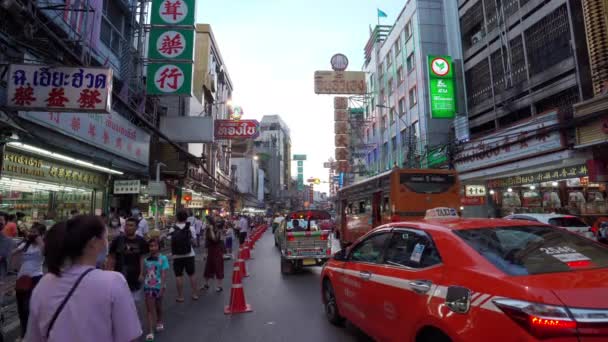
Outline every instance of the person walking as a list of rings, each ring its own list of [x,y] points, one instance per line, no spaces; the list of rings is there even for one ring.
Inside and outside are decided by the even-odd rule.
[[[250,228],[249,223],[245,215],[242,215],[239,221],[239,244],[242,245],[244,244],[248,234]]]
[[[34,223],[30,229],[24,232],[26,236],[24,241],[13,251],[13,256],[20,254],[22,262],[17,277],[15,285],[16,295],[17,307],[21,330],[21,338],[25,338],[29,313],[29,306],[32,292],[42,277],[43,275],[43,261],[44,263],[43,252],[44,246],[43,237],[46,231],[46,226],[39,223]]]
[[[95,269],[96,261],[107,254],[108,247],[107,234],[105,227],[98,217],[90,215],[79,215],[67,221],[56,224],[48,232],[45,239],[44,255],[49,273],[44,275],[34,290],[31,298],[30,311],[25,341],[32,342],[62,342],[67,341],[90,342],[120,342],[135,341],[142,333],[140,322],[126,280],[120,273]]]
[[[195,273],[195,252],[193,246],[196,232],[194,227],[187,223],[188,215],[185,210],[179,210],[176,216],[177,223],[170,229],[169,234],[171,237],[171,250],[173,258],[173,268],[176,279],[177,295],[176,301],[180,303],[184,302],[183,288],[184,284],[183,273],[185,271],[189,278],[192,291],[192,300],[199,300],[197,292]]]
[[[16,238],[18,235],[17,223],[17,219],[16,215],[12,214],[10,214],[4,228],[2,232],[6,237],[12,238]]]
[[[146,337],[146,341],[154,341],[154,332],[162,332],[164,328],[162,312],[162,301],[166,287],[166,274],[169,267],[169,263],[167,257],[160,253],[160,246],[159,242],[160,234],[157,234],[158,230],[152,230],[149,244],[150,256],[145,259],[144,266],[145,277],[144,280],[144,293],[147,313],[148,329],[149,333]]]
[[[225,225],[225,247],[227,260],[233,257],[232,252],[232,246],[234,238],[234,231],[232,222],[227,221]]]
[[[13,239],[8,237],[4,235],[3,231],[5,227],[8,222],[8,214],[4,212],[0,212],[0,282],[4,280],[9,270],[10,261],[12,253],[15,247],[15,243]]]
[[[196,236],[196,247],[199,248],[200,248],[200,238],[203,226],[203,223],[199,216],[197,215],[195,218],[194,224]]]
[[[212,278],[216,278],[216,292],[223,292],[224,266],[223,256],[224,248],[222,237],[222,233],[223,227],[220,223],[215,221],[211,216],[206,216],[207,226],[205,232],[205,242],[208,252],[206,263],[205,272],[204,271],[205,284],[202,289],[207,290],[210,288],[209,283]]]
[[[129,218],[126,223],[125,234],[115,238],[110,245],[109,254],[107,264],[107,268],[123,274],[132,293],[133,301],[141,301],[142,297],[143,265],[144,256],[148,253],[148,245],[144,238],[136,234],[137,228],[137,220],[133,218]]]

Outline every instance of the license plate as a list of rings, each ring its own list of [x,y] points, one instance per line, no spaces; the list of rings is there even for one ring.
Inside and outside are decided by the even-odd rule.
[[[303,259],[303,262],[302,262],[304,266],[316,265],[316,260],[314,259]]]

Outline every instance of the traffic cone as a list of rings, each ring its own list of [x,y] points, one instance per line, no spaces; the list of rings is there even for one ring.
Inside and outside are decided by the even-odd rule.
[[[230,301],[229,305],[225,307],[224,312],[227,315],[250,312],[253,311],[250,305],[246,303],[245,295],[241,277],[240,274],[240,270],[235,266],[233,270],[233,282],[231,290]]]
[[[242,277],[249,277],[249,275],[247,271],[246,264],[245,260],[240,256],[239,257],[236,263],[236,267],[238,267],[240,271]]]
[[[249,242],[245,242],[243,247],[243,259],[245,260],[249,260],[251,257],[249,248],[248,243]]]
[[[243,270],[240,264],[241,258],[234,263],[233,269],[233,273],[232,282],[234,284],[242,283],[243,275]]]

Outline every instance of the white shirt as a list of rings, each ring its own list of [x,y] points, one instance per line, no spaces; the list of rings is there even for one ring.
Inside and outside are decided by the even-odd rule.
[[[139,221],[138,226],[136,233],[136,234],[142,237],[145,237],[149,230],[149,227],[147,222],[145,218],[143,218]]]
[[[193,248],[191,246],[191,250],[189,254],[185,254],[181,255],[174,254],[173,257],[174,259],[179,258],[193,257],[195,256],[195,252]],[[175,227],[177,227],[180,229],[184,229],[186,225],[186,223],[176,223],[175,226],[170,228],[169,233],[170,234],[174,232],[175,231]],[[190,230],[193,238],[196,236],[196,232],[194,226],[190,224]]]
[[[239,224],[240,232],[242,233],[247,232],[245,233],[249,233],[249,229],[250,229],[247,219],[243,217],[243,218],[240,219]]]
[[[202,220],[200,220],[196,219],[194,223],[195,231],[197,235],[200,235],[203,227],[203,223]]]

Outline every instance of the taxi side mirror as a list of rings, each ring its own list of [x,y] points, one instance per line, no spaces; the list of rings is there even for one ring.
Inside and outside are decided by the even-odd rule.
[[[471,293],[469,289],[459,286],[450,286],[447,291],[446,298],[446,306],[452,311],[459,314],[465,314],[469,311],[470,307],[470,303]]]

